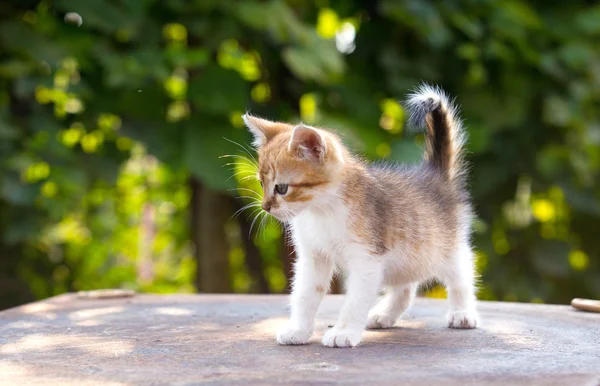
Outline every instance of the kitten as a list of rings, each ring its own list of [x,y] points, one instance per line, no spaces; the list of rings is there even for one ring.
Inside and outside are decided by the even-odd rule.
[[[475,328],[479,322],[475,307],[474,280],[474,257],[470,244],[471,204],[465,181],[466,167],[463,159],[464,131],[456,108],[441,89],[422,84],[408,99],[407,104],[412,124],[425,127],[427,134],[424,161],[418,166],[371,166],[353,156],[336,135],[324,129],[269,121],[245,114],[243,118],[253,136],[259,157],[259,176],[264,192],[262,208],[280,221],[289,223],[297,256],[291,301],[291,320],[277,335],[277,341],[283,345],[306,344],[313,334],[315,315],[322,299],[327,292],[334,270],[339,269],[346,274],[346,299],[336,324],[323,335],[322,344],[332,347],[354,347],[360,343],[364,328],[390,328],[413,301],[419,283],[435,277],[443,281],[447,288],[450,309],[447,315],[448,326],[454,328]],[[383,286],[387,292],[376,306],[369,312]]]

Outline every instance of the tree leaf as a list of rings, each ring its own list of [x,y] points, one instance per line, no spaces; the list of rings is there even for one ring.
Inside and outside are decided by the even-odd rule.
[[[190,99],[198,111],[208,113],[228,115],[232,111],[245,111],[249,92],[247,83],[235,72],[213,65],[192,80],[189,85],[189,95]]]

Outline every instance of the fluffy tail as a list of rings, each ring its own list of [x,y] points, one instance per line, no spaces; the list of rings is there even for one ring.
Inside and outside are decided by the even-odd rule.
[[[442,171],[449,180],[459,184],[464,182],[466,167],[463,157],[463,148],[466,140],[466,136],[457,109],[442,89],[425,84],[421,84],[413,93],[408,96],[407,105],[410,114],[409,123],[420,128],[425,127],[427,131],[425,161]]]

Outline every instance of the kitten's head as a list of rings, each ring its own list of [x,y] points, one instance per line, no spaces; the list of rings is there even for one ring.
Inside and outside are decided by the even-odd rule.
[[[323,204],[333,197],[340,183],[346,153],[340,140],[330,132],[301,124],[297,125],[269,121],[245,114],[243,118],[249,130],[254,136],[254,144],[258,153],[258,177],[263,188],[262,208],[281,221],[288,221],[306,209]]]

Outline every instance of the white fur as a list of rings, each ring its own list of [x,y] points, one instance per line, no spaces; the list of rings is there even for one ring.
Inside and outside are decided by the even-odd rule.
[[[390,286],[385,295],[376,306],[371,311],[369,315],[367,327],[373,329],[380,329],[389,328],[393,326],[398,318],[412,305],[418,286],[418,282],[401,285]]]
[[[261,129],[261,128],[255,125],[251,118],[254,118],[249,114],[243,114],[242,119],[244,120],[245,124],[253,136],[254,140],[253,139],[252,145],[256,148],[263,146],[267,142],[267,138]]]
[[[459,246],[451,260],[443,260],[437,250],[422,250],[418,256],[407,253],[407,248],[400,243],[385,255],[371,255],[365,246],[355,240],[347,227],[349,212],[337,195],[331,193],[329,202],[310,206],[291,219],[291,230],[297,254],[297,259],[291,299],[291,320],[277,335],[277,341],[281,344],[306,344],[313,335],[315,314],[327,289],[335,267],[346,273],[346,299],[335,326],[326,332],[322,340],[323,345],[334,347],[354,347],[360,343],[362,332],[366,326],[373,328],[391,328],[398,318],[411,304],[415,295],[418,283],[437,277],[447,285],[448,297],[450,307],[447,318],[448,326],[455,328],[474,328],[479,324],[475,308],[473,254],[469,245],[468,230],[464,227],[458,230]],[[387,294],[369,314],[369,311],[382,287],[388,287]]]

